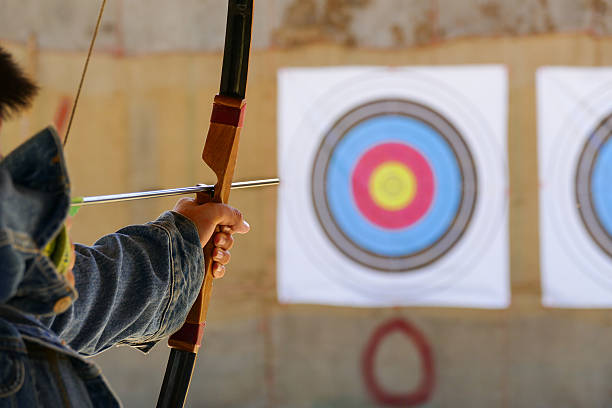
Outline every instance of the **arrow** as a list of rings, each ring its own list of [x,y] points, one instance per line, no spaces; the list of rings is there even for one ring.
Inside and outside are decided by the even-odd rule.
[[[107,195],[84,197],[77,197],[72,199],[71,207],[80,207],[95,204],[111,203],[170,196],[185,195],[195,193],[207,193],[212,196],[214,193],[215,185],[199,184],[194,186],[160,190],[147,191]],[[277,178],[267,179],[238,182],[231,183],[231,189],[242,189],[278,185],[281,181]]]

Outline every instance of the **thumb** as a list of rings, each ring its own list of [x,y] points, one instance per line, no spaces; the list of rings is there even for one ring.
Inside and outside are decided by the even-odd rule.
[[[224,204],[214,203],[209,202],[201,205],[197,204],[196,200],[187,198],[183,198],[177,202],[174,210],[190,219],[196,225],[199,235],[201,243],[203,247],[212,236],[217,226],[225,226],[224,231],[230,234],[237,233],[242,234],[248,232],[250,227],[239,210]]]
[[[214,206],[214,216],[213,221],[216,226],[227,226],[232,231],[229,233],[237,233],[242,234],[247,233],[250,229],[250,225],[245,221],[241,212],[235,208],[225,204],[208,203],[201,206],[203,207]]]

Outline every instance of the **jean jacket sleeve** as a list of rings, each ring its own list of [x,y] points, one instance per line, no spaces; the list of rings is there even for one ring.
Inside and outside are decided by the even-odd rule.
[[[93,355],[115,345],[122,344],[134,346],[147,352],[156,342],[180,328],[197,296],[203,280],[204,259],[197,230],[191,221],[176,212],[166,212],[155,221],[144,225],[130,226],[102,238],[91,247],[76,245],[75,281],[79,297],[66,312],[50,319],[47,324],[76,351],[85,355]]]

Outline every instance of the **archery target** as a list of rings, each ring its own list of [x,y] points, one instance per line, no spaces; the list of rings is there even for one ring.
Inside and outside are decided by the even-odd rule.
[[[398,69],[358,67],[283,70],[279,77],[279,160],[282,183],[279,198],[278,267],[278,290],[281,301],[289,302],[384,306],[409,304],[462,305],[480,307],[505,307],[509,300],[507,276],[507,181],[505,156],[506,74],[502,67],[431,67]],[[478,78],[491,86],[488,90],[473,81]]]
[[[370,268],[391,272],[412,270],[429,264],[440,258],[457,242],[469,224],[476,200],[477,182],[476,169],[467,145],[455,127],[441,115],[424,105],[404,100],[379,100],[357,107],[338,120],[324,137],[314,162],[312,181],[312,201],[320,222],[332,243],[349,258]]]
[[[538,73],[539,147],[541,188],[540,195],[541,262],[543,295],[543,302],[546,306],[583,308],[612,306],[612,276],[609,272],[612,267],[612,191],[609,181],[612,175],[612,70],[597,68],[543,68]],[[559,117],[565,118],[561,123]]]

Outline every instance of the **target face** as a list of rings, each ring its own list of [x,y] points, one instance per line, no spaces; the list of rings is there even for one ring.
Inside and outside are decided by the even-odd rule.
[[[451,249],[463,235],[470,222],[477,200],[477,173],[472,155],[462,136],[449,120],[433,110],[421,104],[407,100],[394,99],[374,101],[355,108],[340,118],[325,135],[315,157],[312,176],[312,200],[320,223],[331,241],[340,251],[354,261],[377,270],[389,272],[407,271],[422,267],[436,261]]]
[[[277,278],[279,301],[291,303],[312,303],[353,306],[439,305],[500,308],[507,307],[510,298],[508,281],[506,136],[507,126],[507,74],[501,66],[456,67],[356,67],[292,68],[279,71],[279,94],[278,135],[280,188],[278,201]]]
[[[612,190],[610,182],[612,175],[612,115],[609,115],[601,122],[587,139],[579,159],[576,174],[576,193],[577,207],[585,227],[595,242],[608,256],[612,257]]]

